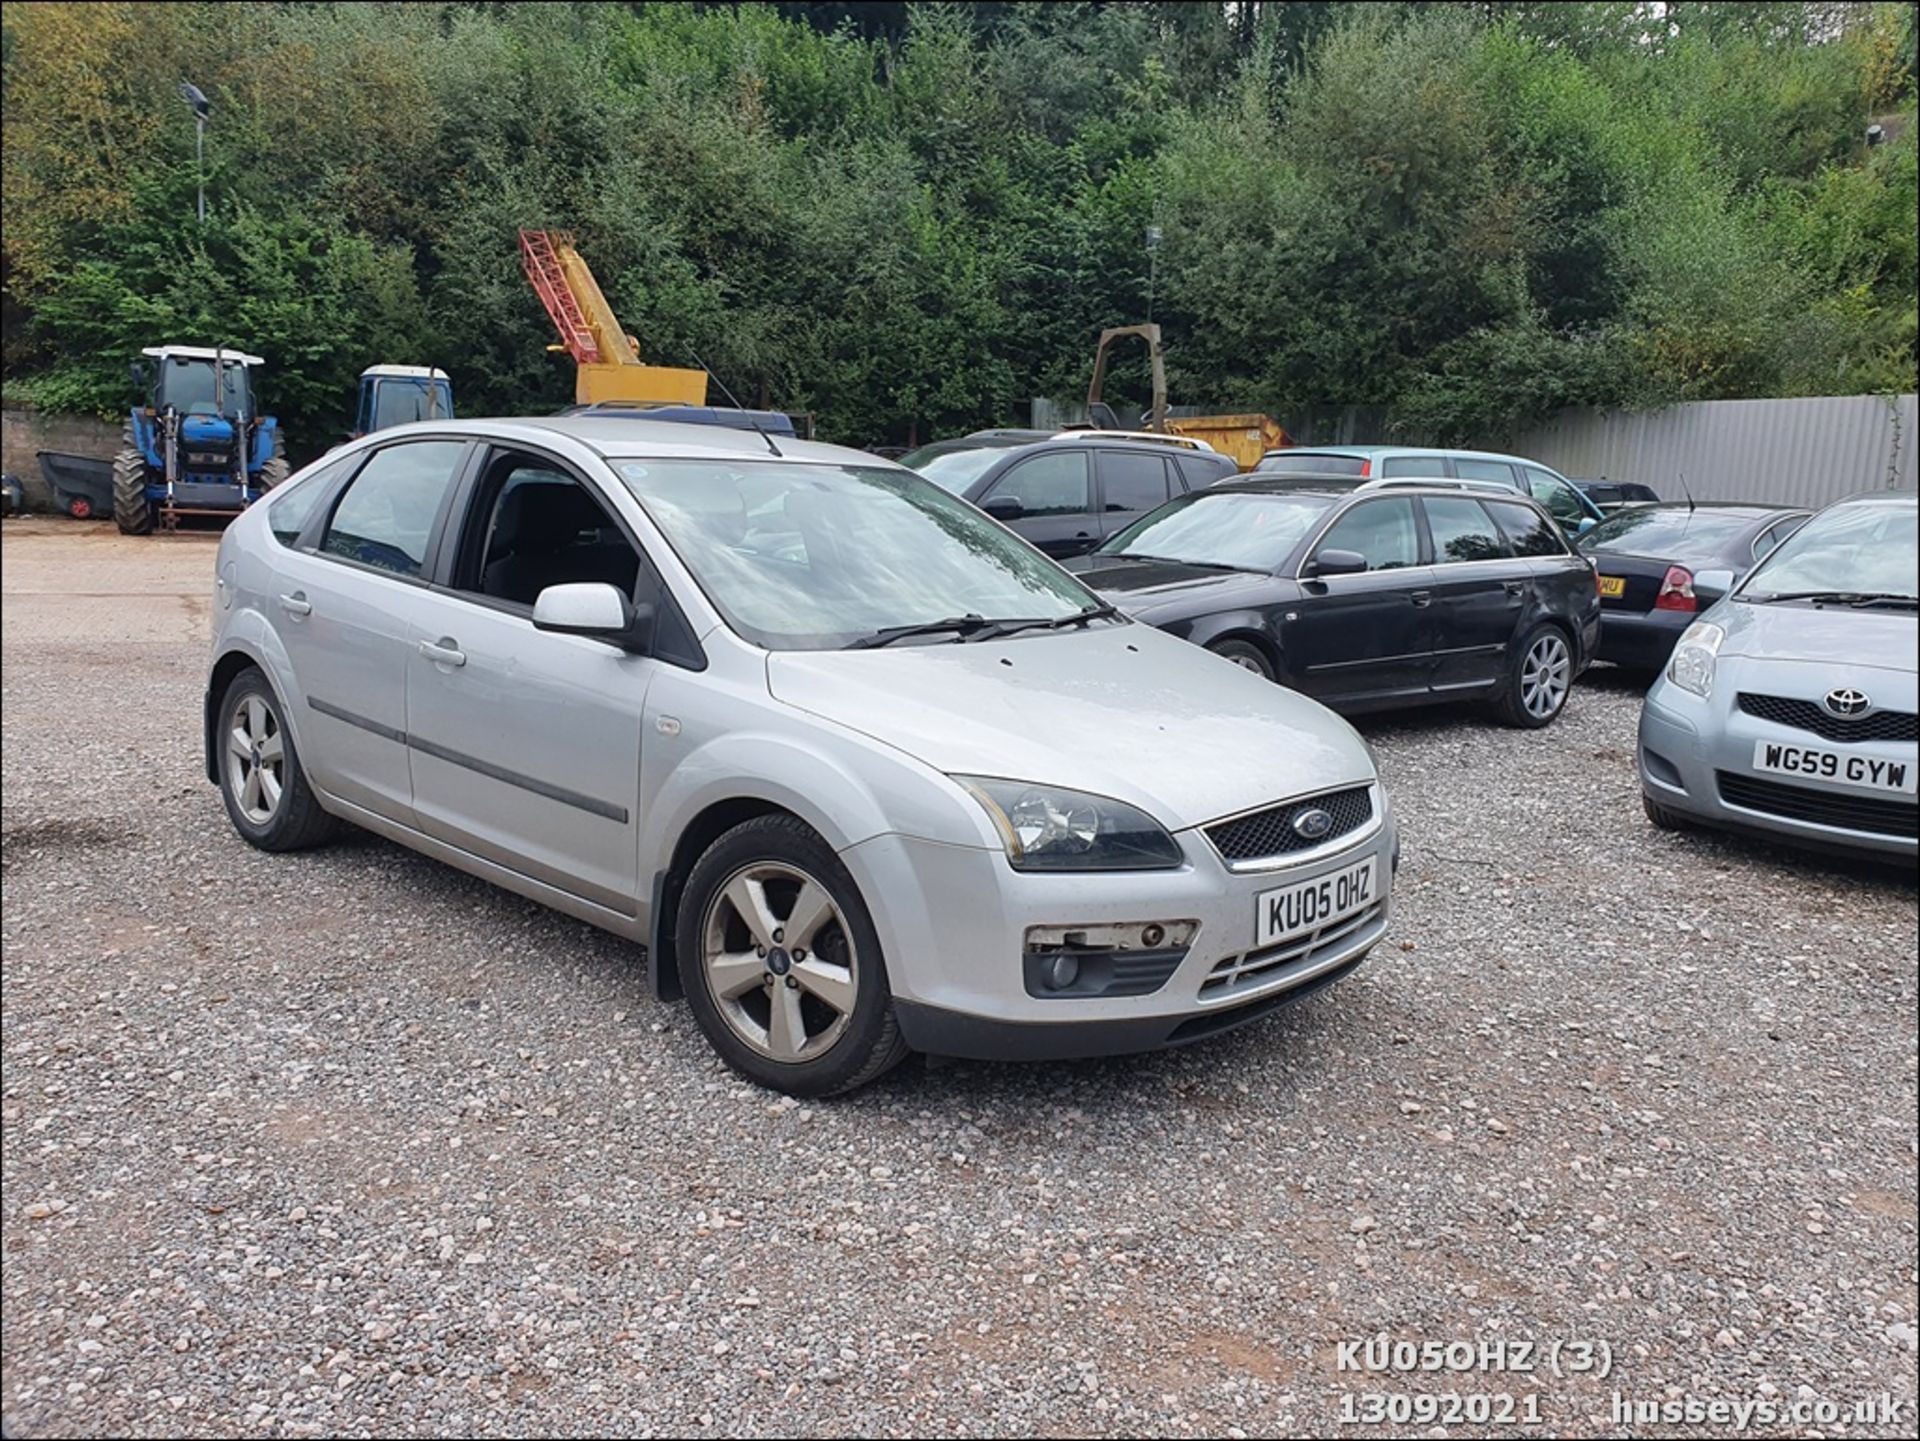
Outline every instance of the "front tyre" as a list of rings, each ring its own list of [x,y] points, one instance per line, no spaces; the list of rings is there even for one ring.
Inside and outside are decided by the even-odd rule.
[[[277,852],[308,848],[332,837],[339,823],[321,808],[305,776],[290,732],[286,729],[280,701],[258,667],[249,667],[234,678],[221,702],[216,740],[222,794],[231,823],[244,839],[261,850]]]
[[[116,456],[113,471],[113,510],[118,529],[123,533],[133,535],[150,534],[154,527],[153,507],[146,493],[147,473],[145,459],[135,442],[132,425],[130,421],[123,429],[122,448]]]
[[[1523,728],[1542,728],[1552,723],[1564,708],[1570,693],[1574,666],[1573,649],[1565,631],[1547,622],[1531,629],[1509,657],[1507,679],[1493,707],[1497,715],[1508,725]]]
[[[1214,642],[1206,647],[1212,653],[1271,682],[1275,680],[1274,668],[1264,652],[1257,646],[1244,640],[1226,639]]]
[[[273,453],[263,466],[259,476],[258,484],[263,491],[270,491],[286,480],[290,473],[290,465],[284,454],[282,438],[276,429],[273,440]]]
[[[743,823],[718,838],[695,863],[684,890],[675,924],[682,990],[702,1032],[731,1068],[759,1085],[800,1097],[827,1096],[856,1089],[894,1067],[909,1051],[899,1034],[878,935],[854,880],[828,845],[811,829],[790,815],[766,815]]]

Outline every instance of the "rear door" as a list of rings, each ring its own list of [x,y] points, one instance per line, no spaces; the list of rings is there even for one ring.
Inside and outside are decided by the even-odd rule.
[[[1302,571],[1300,602],[1282,612],[1279,630],[1284,655],[1298,689],[1332,704],[1365,707],[1426,694],[1432,662],[1433,569],[1425,563],[1415,502],[1410,497],[1380,497],[1350,506],[1321,536]],[[1365,573],[1317,577],[1311,573],[1312,558],[1329,549],[1356,551],[1370,562]]]
[[[1029,456],[1012,465],[977,501],[985,509],[992,500],[1012,500],[1021,507],[1017,517],[1004,523],[1047,554],[1061,558],[1082,554],[1094,548],[1103,537],[1100,518],[1095,509],[1090,447],[1074,443]]]
[[[1493,684],[1502,677],[1507,650],[1521,623],[1533,577],[1527,562],[1519,558],[1480,501],[1464,495],[1457,497],[1426,496],[1421,499],[1434,563],[1434,666],[1431,683],[1436,691],[1479,689]]]
[[[1145,514],[1164,504],[1177,489],[1177,482],[1170,476],[1170,457],[1143,448],[1101,447],[1096,452],[1103,535],[1116,534]]]
[[[301,707],[297,723],[305,752],[301,758],[322,791],[407,825],[413,822],[407,750],[406,678],[413,610],[430,595],[427,583],[458,475],[469,453],[468,441],[448,439],[399,442],[374,451],[322,514],[308,522],[299,545],[276,554],[274,594],[267,600],[267,614],[286,652],[300,695],[287,700]]]

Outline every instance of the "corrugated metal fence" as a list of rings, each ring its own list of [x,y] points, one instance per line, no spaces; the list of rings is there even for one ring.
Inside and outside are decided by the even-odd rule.
[[[1535,458],[1572,477],[1640,481],[1667,498],[1681,498],[1680,475],[1694,499],[1749,500],[1816,507],[1864,490],[1916,490],[1916,396],[1906,395],[1693,402],[1651,411],[1570,410],[1496,448]]]

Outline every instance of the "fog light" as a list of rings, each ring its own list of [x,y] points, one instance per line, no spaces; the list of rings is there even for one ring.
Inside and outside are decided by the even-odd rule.
[[[1165,938],[1165,930],[1160,924],[1148,924],[1142,929],[1141,940],[1143,945],[1150,948],[1159,946]]]
[[[1051,989],[1062,990],[1072,987],[1078,979],[1080,967],[1078,959],[1072,953],[1062,953],[1053,957],[1047,966],[1046,975],[1047,983]]]

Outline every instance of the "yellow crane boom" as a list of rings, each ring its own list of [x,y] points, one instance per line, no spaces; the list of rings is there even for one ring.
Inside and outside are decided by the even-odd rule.
[[[643,364],[637,342],[619,323],[584,258],[575,250],[571,232],[521,229],[519,236],[523,267],[560,335],[562,344],[550,348],[567,350],[576,363],[576,401],[582,404],[614,402],[640,406],[706,403],[706,372],[698,370]]]

